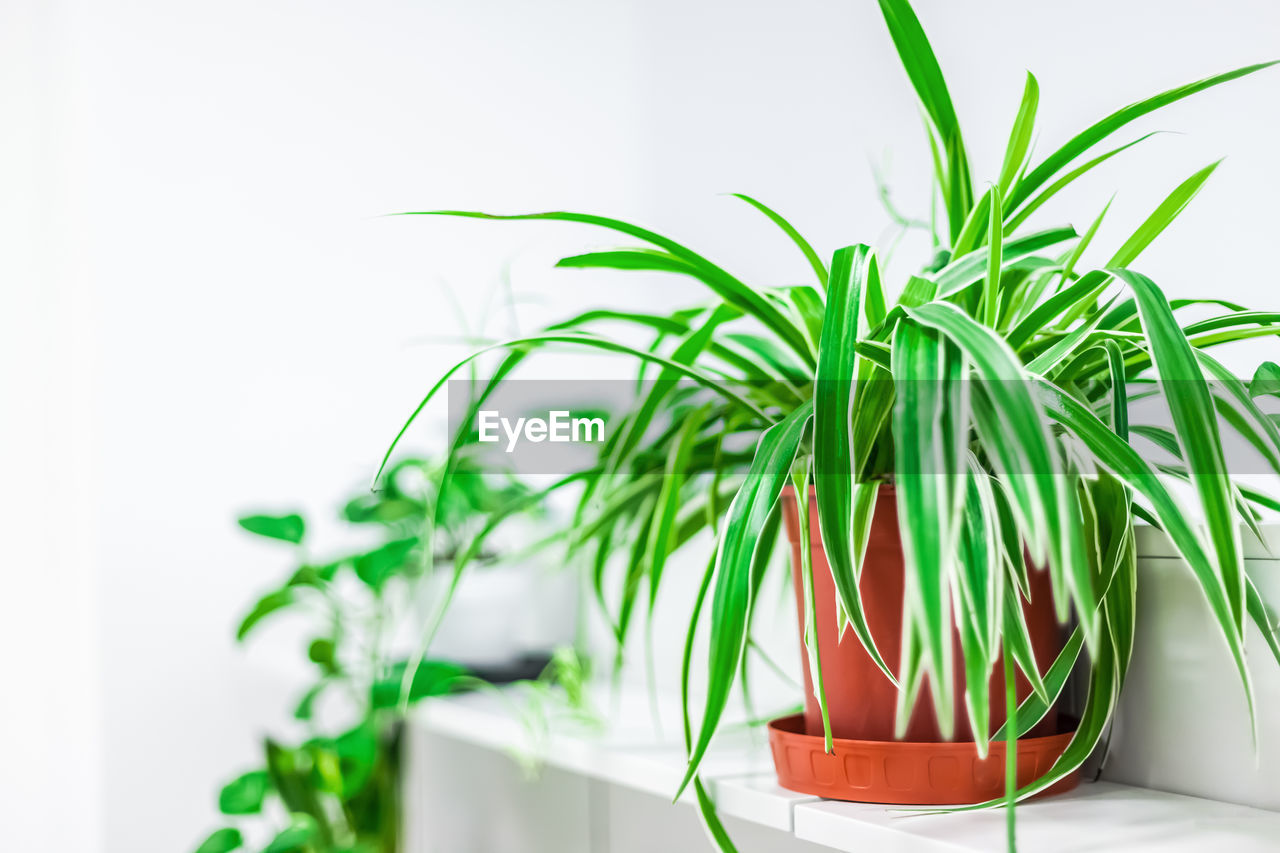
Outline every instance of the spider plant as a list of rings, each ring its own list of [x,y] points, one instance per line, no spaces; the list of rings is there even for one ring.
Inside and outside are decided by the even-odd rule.
[[[667,236],[615,219],[567,211],[505,216],[442,209],[433,215],[572,222],[607,229],[632,241],[620,247],[566,257],[557,266],[580,270],[634,270],[684,275],[706,287],[706,300],[663,315],[594,309],[530,335],[483,348],[461,361],[429,391],[405,428],[459,369],[488,352],[502,352],[490,390],[537,350],[570,346],[631,357],[648,379],[634,408],[615,424],[597,464],[549,487],[583,484],[573,542],[591,556],[596,589],[621,643],[637,608],[651,610],[669,555],[707,528],[718,538],[690,614],[685,660],[687,771],[716,842],[730,848],[697,774],[749,652],[753,613],[778,528],[780,494],[786,484],[815,488],[819,527],[836,586],[840,617],[899,688],[899,717],[905,717],[927,681],[945,732],[954,695],[962,691],[980,752],[985,752],[990,718],[988,680],[996,664],[1022,670],[1034,689],[994,736],[1015,741],[1050,709],[1079,660],[1087,660],[1087,692],[1074,740],[1048,774],[1005,797],[1008,804],[1042,791],[1080,766],[1102,741],[1129,666],[1135,619],[1135,519],[1166,532],[1199,583],[1253,708],[1244,644],[1246,623],[1254,621],[1280,660],[1266,608],[1244,569],[1240,523],[1256,527],[1259,507],[1279,509],[1277,501],[1235,482],[1227,468],[1222,434],[1238,431],[1280,472],[1280,431],[1241,382],[1208,352],[1220,344],[1280,332],[1280,316],[1213,299],[1170,299],[1134,265],[1215,172],[1216,162],[1183,179],[1102,265],[1083,262],[1109,206],[1100,203],[1081,233],[1069,226],[1030,231],[1025,223],[1065,187],[1147,138],[1114,140],[1129,123],[1166,105],[1265,68],[1254,64],[1175,88],[1111,112],[1042,157],[1032,151],[1040,89],[1029,73],[1002,161],[979,180],[971,169],[960,125],[932,47],[907,0],[879,0],[884,20],[925,115],[940,220],[933,262],[894,288],[884,279],[874,249],[859,243],[823,256],[781,215],[752,197],[738,196],[778,227],[802,254],[813,275],[808,284],[757,287]],[[879,657],[859,599],[858,580],[877,489],[894,483],[907,569],[902,658],[894,668]],[[1073,630],[1060,656],[1045,670],[1034,661],[1019,605],[1033,571],[1049,572],[1058,617]],[[708,608],[710,639],[705,705],[696,727],[688,714],[688,663],[695,634]],[[1145,381],[1163,392],[1172,426],[1129,424],[1131,395]],[[609,555],[628,554],[622,598],[608,603],[602,578]],[[961,638],[965,684],[952,683],[953,628]],[[1153,441],[1177,460],[1158,465],[1141,441]],[[821,657],[811,648],[808,662],[821,695]],[[1195,323],[1184,319],[1190,305],[1216,313]],[[1266,366],[1251,390],[1267,389],[1275,366]]]

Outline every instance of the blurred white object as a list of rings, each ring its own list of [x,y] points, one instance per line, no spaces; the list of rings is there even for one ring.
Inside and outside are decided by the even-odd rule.
[[[574,642],[578,615],[578,575],[559,567],[523,563],[467,568],[430,648],[430,657],[452,660],[474,668],[506,667],[525,659],[547,653]],[[432,606],[445,594],[452,577],[451,566],[440,566],[429,583]]]
[[[1132,662],[1114,721],[1111,749],[1101,776],[1113,781],[1280,811],[1280,670],[1258,629],[1250,621],[1246,633],[1246,655],[1253,682],[1258,730],[1257,757],[1250,736],[1245,693],[1224,641],[1219,638],[1207,605],[1188,568],[1162,534],[1152,528],[1138,528],[1138,593],[1136,631]],[[1244,532],[1246,567],[1265,601],[1273,607],[1280,603],[1280,545],[1280,527],[1269,526],[1263,529],[1273,555]]]

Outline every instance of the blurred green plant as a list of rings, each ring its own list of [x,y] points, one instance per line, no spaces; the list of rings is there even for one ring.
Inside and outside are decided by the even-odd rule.
[[[196,853],[227,853],[247,846],[250,824],[268,836],[262,853],[395,853],[400,849],[399,744],[404,713],[421,700],[485,685],[460,665],[442,660],[410,660],[398,652],[394,639],[398,622],[415,618],[412,604],[416,582],[436,567],[450,565],[464,546],[472,546],[472,558],[482,565],[497,562],[498,552],[482,544],[493,530],[483,530],[490,515],[510,516],[517,505],[523,515],[538,518],[543,511],[526,486],[509,474],[480,469],[463,460],[449,493],[438,493],[439,463],[409,458],[390,469],[382,491],[357,495],[345,504],[340,517],[350,524],[377,532],[372,545],[325,561],[310,558],[307,547],[308,526],[300,513],[240,517],[239,526],[252,534],[293,547],[297,560],[281,584],[259,597],[239,622],[235,640],[245,642],[267,619],[290,610],[304,616],[311,633],[305,649],[315,678],[299,699],[292,714],[307,735],[299,741],[265,738],[262,762],[221,787],[217,807],[232,825],[215,830],[196,849]],[[547,705],[566,693],[572,707],[583,708],[583,664],[571,649],[559,650],[541,680],[528,692],[537,699],[526,713],[547,716]]]

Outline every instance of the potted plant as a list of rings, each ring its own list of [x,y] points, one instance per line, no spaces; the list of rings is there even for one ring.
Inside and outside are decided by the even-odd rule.
[[[544,505],[527,482],[468,451],[454,459],[451,489],[437,490],[441,461],[404,460],[388,472],[385,490],[355,497],[344,506],[343,517],[351,523],[389,527],[399,539],[432,532],[432,553],[411,552],[410,565],[422,566],[422,592],[413,596],[416,612],[405,623],[433,625],[430,645],[434,656],[457,662],[481,679],[494,684],[536,677],[549,664],[556,649],[572,645],[576,639],[578,600],[576,579],[551,561],[545,546],[557,538],[539,533],[550,519]],[[464,559],[478,568],[455,583],[454,563]],[[486,521],[497,515],[504,521],[486,530]],[[400,637],[409,641],[417,654],[422,644],[411,637]],[[465,449],[472,452],[478,446],[468,442]]]
[[[461,551],[472,551],[478,563],[508,586],[520,578],[521,570],[507,571],[489,535],[479,536],[489,515],[544,517],[525,483],[505,473],[471,471],[464,461],[448,495],[436,493],[438,462],[407,458],[389,469],[382,491],[359,494],[346,503],[340,516],[360,533],[366,545],[331,558],[316,559],[306,547],[307,524],[299,513],[244,516],[238,522],[249,533],[295,547],[297,560],[280,585],[258,598],[238,624],[236,642],[246,641],[264,621],[286,611],[304,616],[312,637],[305,650],[314,676],[292,713],[302,737],[264,739],[262,762],[221,787],[217,805],[229,824],[208,835],[196,853],[222,853],[243,848],[251,834],[263,835],[269,853],[339,853],[397,853],[400,849],[400,736],[402,720],[410,707],[427,698],[493,683],[539,678],[572,686],[580,677],[577,658],[568,644],[573,638],[572,620],[559,626],[565,644],[540,648],[512,646],[508,630],[506,643],[490,646],[484,656],[461,660],[422,657],[410,628],[420,627],[423,585],[438,600],[444,593],[431,579],[449,577],[448,567]],[[455,610],[439,625],[447,638],[450,622],[489,610],[507,625],[524,603],[493,596],[489,584],[472,593],[465,584],[454,598]]]
[[[927,119],[937,206],[933,258],[897,288],[884,281],[874,250],[863,244],[838,249],[829,262],[777,211],[741,195],[794,242],[813,272],[810,284],[753,287],[704,256],[660,234],[617,219],[567,212],[504,216],[435,210],[434,215],[575,222],[605,228],[636,244],[563,258],[565,269],[659,271],[691,277],[706,287],[707,301],[662,315],[594,309],[534,334],[484,348],[459,363],[427,393],[410,423],[455,372],[489,351],[503,353],[487,394],[538,349],[567,346],[634,357],[649,380],[634,408],[614,424],[595,467],[569,474],[550,489],[583,485],[572,541],[599,567],[615,550],[628,554],[623,598],[608,612],[621,641],[639,600],[656,596],[669,555],[707,527],[718,540],[690,614],[687,650],[707,610],[710,641],[705,703],[697,726],[686,717],[688,772],[715,839],[730,847],[697,775],[744,661],[761,582],[785,515],[806,655],[804,719],[778,722],[771,736],[782,782],[829,796],[894,802],[1008,804],[1065,784],[1102,741],[1123,683],[1132,639],[1136,588],[1134,526],[1139,519],[1162,529],[1195,575],[1248,695],[1243,627],[1253,620],[1280,657],[1265,605],[1244,570],[1239,530],[1278,502],[1231,479],[1222,434],[1239,433],[1280,471],[1280,432],[1242,383],[1209,353],[1217,344],[1280,332],[1280,313],[1256,312],[1212,298],[1170,300],[1134,264],[1215,171],[1215,163],[1184,179],[1103,263],[1084,263],[1108,205],[1082,228],[1027,229],[1026,222],[1070,183],[1146,139],[1107,142],[1132,121],[1178,100],[1268,67],[1251,65],[1159,94],[1106,116],[1042,157],[1031,152],[1039,86],[1029,73],[1002,163],[979,180],[969,165],[960,125],[934,54],[907,0],[880,0],[885,22]],[[1168,422],[1130,425],[1130,397],[1162,394]],[[1064,684],[1079,669],[1088,689],[1076,720],[1058,713]],[[902,779],[859,775],[872,758],[889,760]],[[608,322],[653,336],[648,345],[599,331]],[[1192,305],[1209,311],[1207,319],[1185,320]],[[927,775],[930,757],[943,758],[937,779]],[[1172,483],[1188,482],[1191,506]]]

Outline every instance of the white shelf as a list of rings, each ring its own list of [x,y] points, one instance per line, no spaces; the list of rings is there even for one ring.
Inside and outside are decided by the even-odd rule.
[[[432,733],[492,749],[532,755],[552,767],[668,799],[672,798],[686,771],[685,749],[679,739],[681,728],[674,703],[660,700],[658,713],[664,734],[656,733],[648,696],[627,692],[616,702],[602,696],[601,707],[610,707],[609,716],[613,722],[608,731],[595,733],[585,729],[552,732],[544,741],[530,734],[529,726],[518,718],[519,699],[504,700],[492,693],[471,693],[428,702],[412,722]],[[722,813],[783,831],[792,832],[792,807],[799,802],[819,802],[818,798],[785,790],[778,786],[763,730],[730,730],[720,735],[702,764],[701,775]],[[680,799],[692,803],[692,788]]]
[[[719,735],[701,770],[722,814],[781,831],[836,850],[893,853],[949,853],[1003,850],[1006,818],[1001,810],[928,815],[897,807],[829,801],[779,788],[763,732],[736,728]],[[1065,853],[1103,851],[1231,851],[1237,853],[1280,850],[1280,813],[1112,783],[1083,783],[1072,793],[1020,805],[1017,815],[1019,849],[1036,853]],[[661,702],[658,711],[666,737],[655,734],[649,700],[642,693],[623,695],[609,710],[614,723],[607,732],[556,731],[534,744],[518,713],[519,701],[490,693],[475,693],[428,702],[411,723],[428,732],[497,751],[533,751],[550,767],[669,799],[682,779],[685,764],[678,720],[671,702]]]
[[[1018,848],[1037,853],[1083,853],[1087,851],[1150,851],[1154,853],[1213,853],[1219,851],[1246,853],[1280,850],[1280,814],[1257,809],[1105,782],[1084,783],[1070,793],[1020,805],[1017,811]],[[879,806],[819,800],[795,807],[794,830],[796,837],[843,851],[910,851],[914,853],[952,853],[978,851],[985,853],[1003,849],[1006,829],[1003,809],[939,815],[909,814]]]

